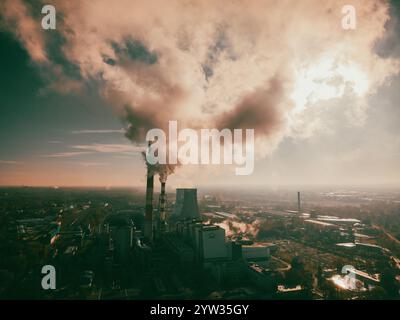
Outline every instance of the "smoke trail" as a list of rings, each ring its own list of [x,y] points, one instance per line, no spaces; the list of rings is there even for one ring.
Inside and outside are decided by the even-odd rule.
[[[144,161],[146,165],[148,170],[147,169],[148,174],[153,175],[159,174],[160,180],[160,182],[166,182],[168,176],[174,173],[175,169],[177,165],[165,164],[150,164],[146,159],[146,152],[142,152],[143,161]]]

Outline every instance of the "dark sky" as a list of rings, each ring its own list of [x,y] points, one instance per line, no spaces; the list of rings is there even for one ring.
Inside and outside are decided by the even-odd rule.
[[[101,99],[94,94],[90,96],[83,96],[66,95],[62,96],[52,91],[41,93],[46,84],[38,72],[37,68],[33,66],[25,50],[8,34],[0,33],[1,50],[0,55],[0,84],[1,106],[0,131],[2,139],[0,141],[0,159],[17,159],[33,153],[44,154],[42,153],[51,151],[45,142],[62,140],[66,142],[73,142],[73,136],[70,141],[65,141],[68,137],[65,133],[70,131],[84,129],[112,128],[117,129],[121,127],[118,121],[113,115],[111,109],[106,107]]]
[[[63,95],[50,90],[45,90],[47,84],[41,75],[38,69],[31,61],[26,51],[10,33],[0,32],[0,41],[1,45],[0,56],[0,109],[1,113],[0,122],[0,171],[3,184],[56,185],[58,180],[63,184],[62,180],[69,176],[65,184],[70,185],[93,185],[111,185],[115,183],[110,165],[117,162],[120,169],[128,168],[134,185],[143,177],[134,174],[135,168],[134,161],[138,166],[137,155],[130,158],[124,153],[114,152],[78,153],[87,151],[72,148],[77,145],[106,145],[130,147],[130,143],[120,131],[122,127],[120,121],[111,108],[104,104],[104,100],[99,97],[96,91],[87,89],[82,95],[69,94]],[[63,171],[65,176],[60,176],[59,171]],[[121,173],[116,172],[115,176],[120,177]],[[102,134],[101,130],[111,130]],[[81,129],[89,131],[80,133]],[[63,153],[72,152],[71,155]],[[92,180],[94,176],[98,177]]]

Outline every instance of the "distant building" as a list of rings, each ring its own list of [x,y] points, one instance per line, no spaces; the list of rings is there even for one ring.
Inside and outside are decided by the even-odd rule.
[[[256,243],[255,244],[247,245],[242,245],[242,257],[249,261],[263,261],[267,260],[270,256],[270,250],[268,246],[262,244]]]
[[[316,210],[311,210],[309,216],[311,219],[316,219],[318,215]]]
[[[302,286],[300,285],[294,286],[296,287],[289,288],[283,285],[278,285],[277,287],[277,291],[280,293],[284,293],[300,291],[302,290]]]
[[[335,224],[322,221],[318,220],[310,219],[303,220],[310,225],[312,225],[318,228],[333,229],[337,229],[340,227],[336,225]]]

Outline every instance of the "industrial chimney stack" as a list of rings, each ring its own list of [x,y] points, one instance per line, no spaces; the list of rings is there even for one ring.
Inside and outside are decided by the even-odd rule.
[[[297,192],[298,200],[298,213],[302,212],[301,211],[301,197],[300,192]]]
[[[147,175],[146,196],[145,218],[144,235],[147,240],[152,241],[153,237],[153,196],[154,180],[154,176],[150,169],[149,165],[147,168]],[[150,142],[149,145],[150,147]]]
[[[158,209],[159,214],[157,228],[159,233],[160,232],[161,233],[166,231],[166,178],[164,174],[160,174],[161,192],[160,191],[159,206],[159,211]]]

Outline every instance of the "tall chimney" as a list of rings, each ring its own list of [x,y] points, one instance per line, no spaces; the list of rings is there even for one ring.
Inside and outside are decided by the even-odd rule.
[[[159,201],[159,218],[158,231],[163,233],[166,229],[166,190],[165,192],[166,186],[166,180],[163,174],[160,175],[161,189]]]
[[[301,197],[300,192],[297,192],[298,200],[298,213],[302,212],[301,211]]]
[[[153,237],[153,197],[154,179],[154,175],[151,171],[151,170],[148,163],[147,166],[147,175],[146,196],[145,218],[144,234],[145,238],[146,238],[150,241],[152,241]],[[149,148],[150,146],[150,141],[149,143]]]

